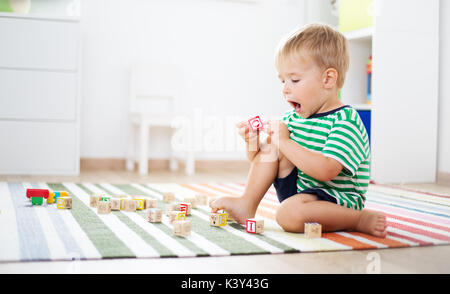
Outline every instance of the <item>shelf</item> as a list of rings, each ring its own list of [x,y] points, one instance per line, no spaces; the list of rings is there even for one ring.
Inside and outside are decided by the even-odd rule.
[[[74,22],[78,22],[80,21],[80,17],[75,16],[55,15],[50,15],[30,14],[23,14],[8,12],[0,12],[0,17],[7,18],[32,19],[30,20],[46,20],[57,21]]]
[[[359,110],[371,110],[372,106],[369,104],[354,104],[352,105],[351,105],[354,109]]]
[[[352,40],[368,41],[372,39],[373,31],[373,27],[366,27],[368,28],[364,28],[351,31],[343,32],[344,35],[349,41]]]

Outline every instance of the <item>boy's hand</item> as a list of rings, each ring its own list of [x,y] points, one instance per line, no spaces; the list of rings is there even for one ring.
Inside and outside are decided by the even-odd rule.
[[[255,132],[250,130],[250,128],[247,121],[242,121],[238,123],[237,122],[238,133],[244,140],[247,144],[248,143],[251,141],[258,140],[259,138],[259,131]]]
[[[278,146],[280,141],[285,140],[289,140],[290,134],[290,133],[286,125],[282,122],[277,120],[272,120],[274,121],[269,121],[264,123],[264,130],[270,137],[270,142]]]

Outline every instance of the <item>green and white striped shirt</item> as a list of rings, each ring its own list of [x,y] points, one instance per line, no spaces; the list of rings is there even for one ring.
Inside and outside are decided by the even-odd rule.
[[[339,205],[359,210],[363,209],[365,200],[365,194],[368,188],[370,179],[370,149],[368,135],[360,117],[356,110],[348,106],[344,106],[335,110],[325,113],[321,113],[313,115],[308,118],[303,118],[296,113],[294,109],[288,111],[283,115],[282,120],[287,126],[290,132],[290,138],[302,146],[312,151],[319,152],[325,156],[335,159],[344,166],[339,175],[333,179],[325,182],[316,180],[298,169],[297,188],[298,193],[306,189],[319,189],[336,198]]]

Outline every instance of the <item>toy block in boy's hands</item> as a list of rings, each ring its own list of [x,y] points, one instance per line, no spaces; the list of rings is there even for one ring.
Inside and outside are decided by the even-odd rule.
[[[175,221],[180,220],[185,220],[186,218],[186,213],[183,211],[178,211],[174,210],[169,213],[169,222],[172,223]]]
[[[197,205],[208,205],[208,196],[203,194],[196,194],[195,196],[197,203]]]
[[[186,214],[187,215],[191,215],[192,204],[191,203],[183,202],[181,203],[179,203],[179,209],[180,211],[184,211]]]
[[[117,198],[111,198],[110,202],[111,210],[117,211],[121,209],[121,199]]]
[[[228,225],[227,224],[227,222],[228,214],[222,211],[222,212],[211,213],[210,216],[210,225],[213,226],[219,226],[219,227]]]
[[[178,220],[173,222],[173,234],[179,236],[186,236],[190,235],[192,227],[192,224],[190,220]]]
[[[137,204],[135,200],[131,199],[125,199],[124,202],[124,210],[130,212],[135,212],[137,208]]]
[[[73,198],[65,196],[67,197],[60,197],[57,199],[56,206],[59,209],[68,209],[72,208],[72,199]]]
[[[263,129],[263,123],[260,118],[259,115],[248,120],[249,125],[251,130],[253,131],[257,131]]]
[[[107,214],[111,213],[112,207],[112,202],[110,201],[99,201],[97,204],[97,213],[100,214]]]
[[[162,210],[157,208],[152,208],[147,211],[147,221],[152,222],[161,222],[162,220]]]
[[[175,201],[175,196],[173,192],[164,192],[163,195],[163,201],[167,203],[169,203]]]
[[[251,219],[247,219],[246,224],[246,230],[248,233],[252,233],[256,234],[263,233],[264,225],[264,220],[253,218]]]
[[[306,238],[321,238],[321,234],[322,230],[321,225],[318,223],[305,223],[304,233]]]

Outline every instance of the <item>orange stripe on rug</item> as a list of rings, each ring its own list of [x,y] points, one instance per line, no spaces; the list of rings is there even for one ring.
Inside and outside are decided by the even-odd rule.
[[[209,191],[205,190],[195,187],[192,186],[188,184],[178,184],[181,186],[196,192],[204,194],[208,196],[218,196],[215,194],[213,194]]]
[[[390,247],[408,247],[411,245],[406,243],[405,243],[394,240],[387,238],[381,238],[373,236],[358,232],[349,232],[349,234],[365,238],[372,241],[386,245]]]
[[[336,233],[325,233],[321,235],[323,236],[322,237],[341,244],[352,247],[352,249],[377,249],[378,247],[350,238],[341,235]]]

